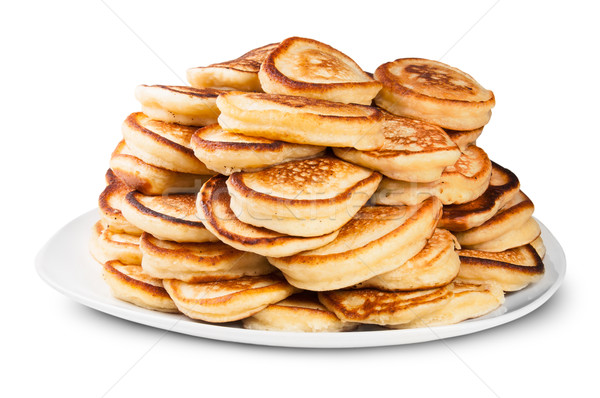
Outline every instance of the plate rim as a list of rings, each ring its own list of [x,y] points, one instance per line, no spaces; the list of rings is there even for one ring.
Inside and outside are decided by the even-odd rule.
[[[561,286],[566,274],[566,258],[563,248],[547,227],[536,218],[541,228],[545,241],[551,242],[557,258],[552,259],[557,276],[548,288],[530,302],[514,310],[488,318],[478,318],[456,324],[412,329],[399,329],[314,333],[252,330],[195,321],[180,314],[168,314],[136,307],[131,304],[117,306],[109,301],[98,300],[92,295],[84,295],[61,284],[48,273],[45,257],[57,240],[71,228],[80,224],[91,224],[85,230],[87,234],[94,222],[88,222],[94,214],[98,220],[97,209],[93,209],[71,220],[61,228],[44,244],[35,257],[35,267],[40,278],[57,291],[85,306],[125,320],[165,330],[203,338],[240,343],[284,347],[307,348],[349,348],[403,345],[443,339],[475,333],[514,321],[536,310],[549,300]],[[167,319],[172,320],[171,326],[167,327]]]

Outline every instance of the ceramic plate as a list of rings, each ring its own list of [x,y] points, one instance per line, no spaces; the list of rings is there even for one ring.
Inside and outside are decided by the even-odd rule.
[[[566,267],[565,255],[559,243],[545,226],[540,223],[543,239],[548,251],[544,260],[546,271],[541,280],[520,291],[507,294],[504,305],[486,316],[452,325],[419,329],[393,330],[364,326],[363,330],[339,333],[307,333],[260,331],[243,329],[239,322],[216,325],[192,320],[182,315],[161,313],[140,308],[113,298],[101,275],[101,266],[93,260],[88,251],[88,242],[92,226],[100,218],[96,209],[76,218],[56,233],[41,250],[36,259],[36,267],[39,274],[48,284],[67,296],[91,308],[131,321],[171,331],[210,339],[273,346],[325,348],[366,347],[407,344],[441,339],[473,333],[507,323],[523,316],[537,309],[555,293],[564,278]]]

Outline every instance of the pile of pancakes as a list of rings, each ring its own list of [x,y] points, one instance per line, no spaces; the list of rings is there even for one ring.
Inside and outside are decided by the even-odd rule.
[[[476,141],[490,119],[495,96],[464,72],[440,62],[415,58],[400,59],[380,65],[373,75],[362,70],[351,58],[330,46],[311,39],[294,37],[250,51],[235,60],[187,70],[190,86],[141,85],[134,91],[142,110],[128,115],[122,126],[123,139],[111,155],[106,187],[99,197],[100,219],[93,229],[90,246],[93,257],[103,265],[103,275],[115,297],[151,310],[182,313],[199,321],[218,323],[240,321],[249,329],[313,332],[347,331],[366,323],[397,329],[451,324],[490,313],[502,305],[505,295],[537,281],[544,274],[544,248],[532,201],[522,192],[516,174],[492,161]]]

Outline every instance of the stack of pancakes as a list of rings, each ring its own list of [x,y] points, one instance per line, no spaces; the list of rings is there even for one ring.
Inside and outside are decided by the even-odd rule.
[[[450,324],[487,314],[502,305],[505,293],[521,289],[542,277],[544,249],[538,224],[532,217],[534,206],[511,171],[491,161],[485,151],[475,143],[490,118],[495,101],[493,93],[460,70],[436,61],[408,58],[385,63],[372,74],[366,73],[347,55],[319,41],[294,37],[250,51],[235,60],[187,70],[190,86],[141,85],[134,92],[142,110],[128,116],[122,126],[123,139],[114,150],[106,176],[107,186],[99,197],[100,221],[94,226],[90,246],[92,255],[103,265],[104,277],[115,297],[152,310],[183,313],[193,319],[217,323],[243,320],[244,328],[312,332],[351,330],[364,323],[396,328],[426,327]]]

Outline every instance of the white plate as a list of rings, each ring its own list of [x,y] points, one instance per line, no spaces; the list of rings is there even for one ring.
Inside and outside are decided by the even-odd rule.
[[[367,327],[359,331],[339,333],[306,333],[259,331],[242,329],[239,323],[215,325],[192,320],[182,315],[161,313],[140,308],[113,298],[101,276],[101,268],[88,254],[88,241],[93,224],[98,220],[98,214],[95,210],[84,214],[72,221],[56,233],[41,250],[36,259],[36,268],[42,279],[63,294],[91,308],[131,321],[171,331],[212,339],[245,343],[276,346],[328,348],[383,346],[415,343],[452,337],[473,333],[506,323],[526,315],[539,307],[555,293],[564,278],[566,267],[565,255],[559,243],[544,225],[540,224],[547,252],[544,262],[546,269],[544,277],[538,282],[518,292],[507,294],[504,306],[486,316],[453,325],[428,328],[401,330],[391,330],[375,327]]]

